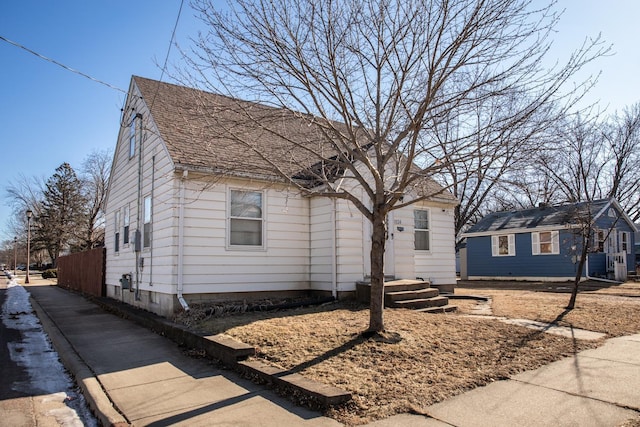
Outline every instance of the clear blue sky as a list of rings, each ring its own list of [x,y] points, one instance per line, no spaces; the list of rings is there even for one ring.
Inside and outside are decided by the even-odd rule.
[[[61,163],[68,162],[78,170],[84,158],[94,150],[113,149],[116,142],[124,94],[66,70],[0,40],[0,151],[3,155],[0,170],[0,240],[13,238],[5,227],[11,211],[6,204],[5,187],[21,172],[29,176],[51,176]],[[78,0],[39,1],[31,0],[1,0],[0,5],[0,35],[75,69],[126,91],[132,74],[158,79],[162,73],[157,64],[163,64],[180,5],[180,0],[110,0],[106,1]],[[640,38],[640,27],[636,22],[640,12],[640,3],[636,0],[613,0],[605,4],[600,0],[560,0],[559,6],[567,9],[558,29],[553,54],[563,60],[589,36],[596,36],[600,31],[606,40],[614,45],[615,56],[603,58],[590,66],[589,73],[603,72],[597,87],[590,96],[591,101],[598,100],[611,111],[622,108],[640,100],[640,54],[636,44]],[[185,0],[176,35],[177,42],[185,49],[189,46],[189,37],[194,35],[199,24]],[[180,61],[179,52],[173,47],[169,63]]]

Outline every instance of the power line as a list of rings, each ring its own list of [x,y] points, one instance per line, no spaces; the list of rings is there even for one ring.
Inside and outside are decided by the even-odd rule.
[[[173,44],[175,37],[176,32],[184,2],[184,0],[181,0],[179,9],[175,23],[173,29],[169,44],[165,58],[160,77],[159,82],[161,82],[163,77],[166,70],[167,64],[170,54],[171,48]],[[159,84],[158,84],[151,103],[149,108],[152,108],[156,98],[159,88]]]
[[[67,66],[53,59],[49,58],[34,51],[18,43],[8,39],[0,35],[0,40],[4,41],[8,43],[26,51],[42,59],[57,65],[61,67],[66,70],[82,76],[100,84],[104,85],[110,88],[126,94],[126,91],[110,84],[95,78],[84,73]]]

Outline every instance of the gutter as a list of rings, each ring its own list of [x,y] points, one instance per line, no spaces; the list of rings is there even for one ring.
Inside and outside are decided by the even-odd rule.
[[[177,298],[182,307],[185,311],[189,311],[190,308],[183,296],[184,278],[183,264],[184,256],[184,218],[185,180],[188,175],[188,171],[184,169],[180,182],[179,216],[178,221],[179,221],[178,228],[178,274],[177,289]]]

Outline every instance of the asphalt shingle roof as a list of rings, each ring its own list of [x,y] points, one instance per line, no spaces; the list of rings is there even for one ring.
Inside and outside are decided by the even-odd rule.
[[[479,233],[515,229],[532,229],[545,226],[563,226],[577,223],[577,219],[588,217],[592,218],[606,206],[611,201],[607,199],[556,206],[547,206],[511,211],[498,212],[490,214],[484,217],[477,223],[467,230],[464,234]]]
[[[305,167],[309,167],[319,160],[312,152],[318,149],[331,153],[331,148],[318,129],[307,125],[307,121],[298,118],[291,112],[203,91],[135,76],[133,79],[150,109],[155,123],[174,163],[179,164],[214,169],[219,172],[238,173],[271,176],[277,175],[274,171],[274,166],[290,177]],[[287,135],[286,139],[278,135]],[[272,163],[275,158],[278,164]]]
[[[320,162],[331,157],[336,158],[340,153],[319,126],[314,126],[309,116],[252,102],[240,100],[191,88],[135,76],[133,80],[150,110],[154,121],[174,163],[222,174],[252,176],[270,178],[286,176],[307,179],[310,186],[318,182],[312,176],[320,170],[338,176],[345,170],[340,164],[332,164],[325,168],[319,167]],[[426,194],[437,194],[437,198],[451,202],[457,200],[429,177],[417,187]],[[332,123],[338,129],[344,125]]]

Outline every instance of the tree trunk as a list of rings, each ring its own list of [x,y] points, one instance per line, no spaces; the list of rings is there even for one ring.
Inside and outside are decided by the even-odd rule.
[[[374,211],[372,229],[372,246],[370,255],[371,265],[371,287],[370,310],[370,321],[367,333],[373,333],[384,331],[384,318],[383,314],[384,310],[384,257],[386,238],[386,220],[385,215]]]
[[[588,254],[589,248],[589,241],[583,237],[582,240],[582,245],[580,258],[574,281],[573,288],[571,294],[570,300],[566,308],[570,310],[574,309],[576,301],[580,283],[582,276],[582,272],[584,268]]]

